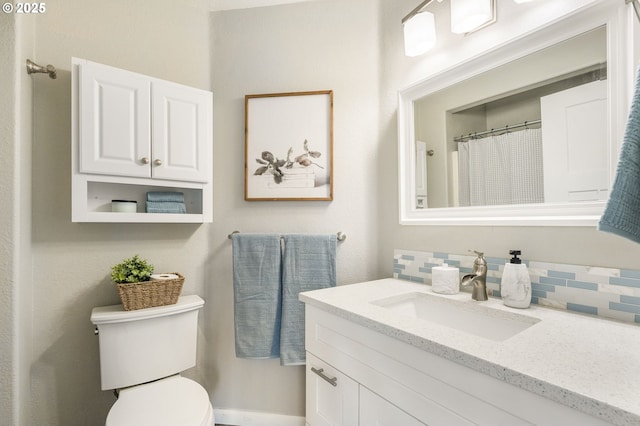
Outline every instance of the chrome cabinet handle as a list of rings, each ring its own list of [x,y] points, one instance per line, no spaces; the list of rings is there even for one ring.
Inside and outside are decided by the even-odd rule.
[[[149,164],[150,160],[148,157],[142,157],[140,160],[142,164]]]
[[[158,159],[154,160],[154,165],[157,166],[161,166],[162,164],[162,160]]]
[[[316,374],[324,380],[331,384],[332,386],[337,387],[337,377],[332,378],[324,374],[324,370],[323,368],[317,369],[313,367],[311,367],[311,371]]]

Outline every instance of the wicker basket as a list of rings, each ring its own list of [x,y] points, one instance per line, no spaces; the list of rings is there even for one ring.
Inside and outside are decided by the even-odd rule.
[[[120,298],[126,311],[175,304],[181,292],[184,281],[184,277],[176,272],[171,273],[179,276],[176,279],[156,280],[134,283],[116,283]]]

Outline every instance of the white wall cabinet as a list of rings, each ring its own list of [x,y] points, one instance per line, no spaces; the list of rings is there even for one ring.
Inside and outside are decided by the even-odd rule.
[[[210,222],[212,218],[212,93],[197,89],[73,57],[72,74],[72,221],[80,222]],[[188,214],[144,214],[146,191],[179,191],[184,193]],[[138,213],[111,213],[111,199],[127,199],[138,201]]]
[[[306,310],[307,388],[307,423],[311,426],[347,424],[334,419],[351,419],[349,425],[410,426],[426,425],[433,426],[466,426],[475,425],[498,426],[519,426],[540,424],[575,424],[594,426],[605,426],[606,422],[456,363],[437,356],[355,323],[307,304]],[[354,406],[354,391],[343,390],[331,397],[318,398],[318,393],[312,389],[319,383],[310,368],[319,366],[339,382],[348,382],[350,390],[355,382],[358,386],[357,410]],[[327,413],[324,418],[332,419],[334,423],[323,423],[317,412]],[[358,413],[358,420],[353,419],[354,412]],[[326,384],[328,390],[334,386]]]

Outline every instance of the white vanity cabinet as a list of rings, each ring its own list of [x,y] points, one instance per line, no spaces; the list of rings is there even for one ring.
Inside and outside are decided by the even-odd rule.
[[[73,57],[72,82],[72,199],[72,221],[79,222],[211,222],[212,136],[212,93],[194,88]],[[187,215],[144,214],[145,195],[147,191],[179,191],[184,193],[187,206]],[[138,202],[138,213],[110,214],[111,199],[131,199]]]
[[[306,395],[306,424],[312,426],[366,426],[387,425],[417,426],[424,425],[409,415],[322,360],[307,352]]]
[[[419,421],[373,392],[366,388],[361,386],[360,388],[359,409],[359,424],[363,426],[423,426],[424,424]]]
[[[332,425],[393,425],[414,426],[421,425],[438,426],[477,425],[500,426],[572,424],[605,426],[605,422],[530,392],[438,356],[376,331],[374,324],[369,328],[306,303],[307,392],[307,422],[309,426]],[[330,379],[337,378],[335,387],[314,373],[310,368],[323,368]],[[357,383],[357,405],[355,401],[353,382]],[[338,389],[344,383],[348,384],[334,395],[328,392]],[[333,422],[323,422],[323,418],[333,420]]]
[[[358,425],[359,389],[359,384],[338,370],[307,352],[306,395],[306,421],[309,426],[345,426]]]

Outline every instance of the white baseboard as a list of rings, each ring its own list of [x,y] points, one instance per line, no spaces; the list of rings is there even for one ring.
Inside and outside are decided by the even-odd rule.
[[[269,413],[220,408],[214,408],[215,423],[219,424],[237,426],[305,426],[305,417],[290,416]]]

